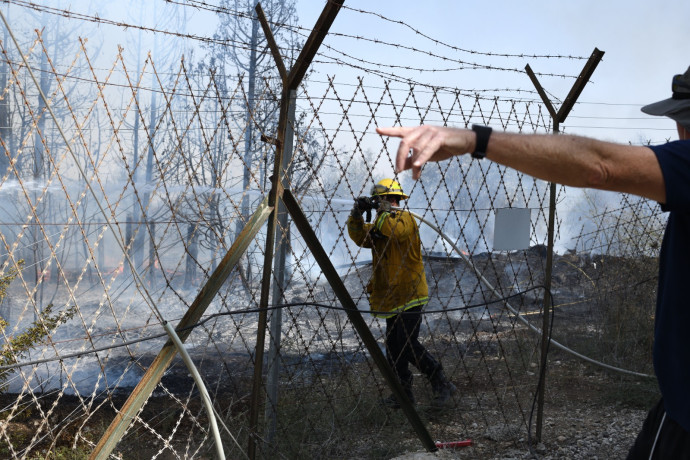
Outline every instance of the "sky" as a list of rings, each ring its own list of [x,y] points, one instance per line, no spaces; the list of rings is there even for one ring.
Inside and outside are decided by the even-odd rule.
[[[554,1],[545,0],[468,2],[464,1],[416,1],[376,2],[354,0],[346,1],[330,32],[364,36],[397,43],[488,65],[521,69],[528,63],[535,72],[571,75],[579,75],[586,60],[489,57],[456,52],[434,44],[408,28],[355,10],[375,12],[392,20],[402,21],[418,31],[455,47],[487,53],[589,57],[595,47],[605,52],[604,56],[563,127],[567,133],[582,134],[622,142],[644,140],[660,142],[675,135],[675,125],[671,121],[642,114],[639,109],[642,105],[669,97],[672,75],[684,72],[690,64],[690,2],[679,0],[642,1],[602,0]],[[534,90],[526,74],[512,72],[465,70],[452,72],[416,73],[413,78],[433,84],[459,87],[464,89],[515,88]],[[342,48],[346,46],[349,53],[367,61],[433,68],[450,67],[438,59],[424,59],[423,55],[336,37],[328,37],[323,43]],[[314,24],[325,3],[321,0],[298,0],[297,8],[300,23],[306,27]],[[540,77],[540,83],[555,98],[564,99],[575,80],[557,77]],[[323,66],[316,71],[336,72]]]
[[[580,0],[576,1],[530,0],[516,1],[414,0],[380,1],[346,0],[330,30],[311,69],[313,79],[323,81],[332,76],[340,83],[353,83],[362,74],[369,81],[376,78],[352,66],[324,63],[335,57],[359,66],[393,73],[399,77],[412,79],[422,85],[456,87],[468,92],[498,89],[497,95],[540,101],[531,82],[523,71],[527,63],[540,75],[540,82],[550,95],[557,110],[595,47],[606,53],[567,119],[561,126],[566,133],[587,135],[611,141],[656,144],[676,137],[675,124],[668,119],[641,114],[642,105],[670,97],[671,76],[685,71],[690,63],[690,3],[686,0]],[[99,17],[201,36],[211,36],[217,29],[218,15],[202,8],[190,8],[190,3],[215,5],[219,0],[179,0],[172,2],[161,0],[106,2],[102,0],[35,0],[37,4],[67,8],[80,13],[97,13]],[[79,26],[73,34],[87,37],[93,50],[101,39],[104,45],[100,53],[107,61],[101,67],[109,68],[120,44],[126,48],[126,54],[132,58],[153,48],[153,33],[142,34],[150,40],[139,47],[132,38],[136,30],[113,25],[74,21]],[[326,0],[296,0],[297,15],[305,37],[326,5]],[[8,5],[11,25],[31,30],[38,27],[22,2]],[[184,25],[172,25],[166,8],[184,8]],[[460,62],[509,70],[461,69]],[[185,46],[193,46],[197,57],[204,52],[196,43],[187,39]],[[377,40],[401,46],[378,44]],[[160,16],[153,15],[154,5]],[[184,49],[187,59],[191,49]]]
[[[539,76],[540,82],[558,109],[586,62],[582,59],[534,57],[544,55],[588,58],[596,47],[606,53],[562,128],[565,132],[624,142],[662,142],[675,136],[674,124],[670,121],[645,115],[638,110],[641,106],[670,96],[670,81],[674,74],[684,72],[690,64],[690,2],[683,0],[597,0],[560,1],[546,0],[498,0],[481,2],[461,0],[432,0],[425,2],[407,0],[387,1],[346,0],[320,50],[327,57],[319,56],[311,68],[315,77],[337,76],[338,81],[350,83],[366,73],[353,67],[323,63],[335,57],[359,66],[393,73],[423,84],[459,88],[464,90],[521,89],[516,97],[540,100],[524,70],[526,63],[538,74],[566,75],[571,78]],[[97,11],[98,17],[145,24],[155,28],[181,28],[172,24],[165,9],[176,8],[185,10],[184,33],[207,37],[216,32],[217,14],[189,4],[215,5],[219,0],[130,1],[129,7],[100,0],[36,0],[38,4],[66,8],[82,13]],[[79,34],[105,36],[104,56],[114,55],[117,45],[128,47],[133,54],[133,30],[104,24],[96,26],[83,21]],[[296,0],[297,17],[304,37],[314,25],[327,0]],[[459,66],[458,61],[514,70],[510,71],[466,69],[448,70]],[[21,2],[12,7],[11,19],[28,12]],[[403,46],[397,47],[373,43],[374,39]],[[487,53],[521,55],[517,57],[487,56]],[[144,50],[154,48],[150,42],[141,46]],[[447,56],[452,62],[429,55]],[[204,53],[197,46],[196,55]]]
[[[428,59],[421,54],[338,37],[338,33],[364,36],[448,55],[460,60],[505,68],[523,69],[527,63],[537,73],[577,76],[587,61],[581,59],[535,58],[529,56],[546,55],[589,57],[595,48],[605,52],[602,60],[561,128],[568,134],[579,134],[622,143],[661,143],[677,137],[675,123],[664,117],[653,117],[640,112],[640,106],[670,97],[672,75],[685,72],[690,64],[690,2],[682,0],[641,1],[601,0],[556,1],[550,0],[498,1],[415,1],[377,2],[348,0],[336,19],[324,44],[343,49],[365,61],[432,68],[452,67],[439,59]],[[531,91],[535,87],[524,73],[503,71],[465,70],[442,72],[413,72],[400,70],[418,81],[464,89],[518,88]],[[539,76],[540,83],[547,90],[557,110],[570,90],[574,82],[572,78]],[[297,9],[301,23],[306,27],[314,23],[325,2],[317,0],[299,0]],[[571,190],[567,201],[559,204],[559,214],[579,216],[579,194]],[[577,233],[578,225],[562,227],[557,251],[563,252],[571,243],[569,231]],[[316,64],[315,71],[345,78],[348,69]],[[462,52],[438,45],[416,33],[412,29],[457,48],[476,51],[480,54]],[[597,199],[604,203],[618,203],[619,196],[611,192],[600,192]],[[353,10],[373,11],[394,21],[403,21],[408,27]],[[486,56],[480,53],[515,54],[523,57]],[[518,93],[519,97],[538,99],[538,95]]]

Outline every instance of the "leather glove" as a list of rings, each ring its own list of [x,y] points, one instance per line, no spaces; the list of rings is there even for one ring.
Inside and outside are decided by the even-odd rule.
[[[358,219],[362,218],[362,212],[359,208],[355,199],[355,204],[352,209],[350,213],[350,215],[354,218]]]
[[[370,197],[366,196],[363,196],[356,198],[355,203],[356,207],[362,212],[368,211],[376,208],[375,202]]]
[[[355,199],[355,204],[352,213],[353,217],[361,217],[364,212],[366,215],[366,220],[368,223],[371,219],[371,210],[376,208],[376,203],[370,197],[366,196],[362,196]]]
[[[378,211],[381,212],[391,212],[391,203],[384,199],[382,199],[378,201]]]

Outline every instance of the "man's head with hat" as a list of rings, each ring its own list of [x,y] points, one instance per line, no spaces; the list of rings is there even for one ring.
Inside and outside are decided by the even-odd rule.
[[[672,97],[658,102],[647,105],[641,108],[643,112],[651,115],[666,116],[672,119],[682,126],[686,131],[690,131],[690,66],[684,74],[679,74],[674,76],[672,82]]]

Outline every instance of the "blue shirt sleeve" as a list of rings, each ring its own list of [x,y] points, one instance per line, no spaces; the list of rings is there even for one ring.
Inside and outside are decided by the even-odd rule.
[[[661,145],[651,147],[655,154],[660,165],[665,182],[666,198],[666,203],[661,207],[665,211],[681,211],[690,212],[690,140],[685,140],[681,141],[676,141]]]

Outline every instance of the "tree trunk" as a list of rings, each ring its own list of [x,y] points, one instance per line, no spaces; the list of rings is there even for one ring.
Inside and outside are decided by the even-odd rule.
[[[195,231],[195,227],[192,223],[188,225],[187,242],[187,254],[185,275],[184,284],[185,288],[189,287],[194,281],[196,274],[196,260],[198,255],[197,238]]]
[[[155,222],[148,222],[149,234],[150,234],[149,243],[148,265],[149,275],[149,282],[151,287],[155,288],[157,280],[156,256],[155,249],[155,240],[156,226]]]
[[[241,212],[241,216],[236,227],[236,237],[242,231],[249,215],[249,200],[246,193],[249,189],[254,150],[254,130],[252,118],[255,105],[255,94],[256,66],[257,56],[256,49],[258,41],[258,30],[259,26],[258,19],[254,18],[252,24],[252,35],[250,47],[251,51],[248,76],[248,85],[247,100],[245,118],[245,135],[243,175],[243,188],[244,194],[242,198]]]
[[[11,135],[10,118],[10,98],[8,93],[0,102],[0,138],[4,144],[6,149],[0,150],[0,176],[4,176],[9,166],[12,153],[10,139]],[[5,89],[7,84],[9,68],[5,60],[0,60],[0,88]],[[8,34],[5,29],[3,43],[8,43]]]

